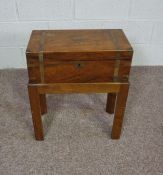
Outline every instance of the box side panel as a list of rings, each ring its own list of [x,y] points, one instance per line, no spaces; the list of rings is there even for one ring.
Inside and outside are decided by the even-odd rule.
[[[27,54],[26,55],[27,63],[28,73],[29,79],[29,83],[39,83],[41,82],[40,73],[40,69],[38,56],[31,56]]]

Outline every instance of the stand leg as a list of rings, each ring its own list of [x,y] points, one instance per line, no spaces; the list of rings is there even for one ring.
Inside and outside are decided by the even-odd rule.
[[[108,93],[107,96],[107,101],[106,108],[106,112],[110,113],[108,114],[113,114],[115,109],[116,93]]]
[[[41,113],[42,115],[47,113],[47,109],[46,100],[46,94],[40,94],[39,97],[40,95],[40,99]]]
[[[120,92],[118,93],[117,98],[115,110],[115,114],[114,118],[112,131],[111,138],[114,139],[118,139],[120,138],[122,126],[124,113],[125,111],[126,104],[128,93],[129,88],[129,84],[122,84],[120,88]]]
[[[38,92],[37,87],[29,86],[28,87],[29,97],[31,109],[33,122],[34,129],[35,135],[36,140],[42,140],[44,139],[43,132],[43,128],[41,116],[41,105],[40,105],[41,103],[40,96]]]

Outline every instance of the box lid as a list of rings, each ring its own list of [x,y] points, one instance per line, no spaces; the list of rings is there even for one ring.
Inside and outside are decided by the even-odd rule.
[[[26,54],[35,57],[39,55],[40,53],[43,54],[44,58],[60,60],[89,60],[124,59],[132,59],[133,50],[123,31],[120,29],[89,29],[85,30],[33,30],[27,47]]]

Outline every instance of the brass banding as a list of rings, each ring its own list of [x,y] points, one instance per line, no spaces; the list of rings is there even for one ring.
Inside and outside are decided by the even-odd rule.
[[[39,60],[40,71],[40,75],[41,83],[44,83],[44,62],[43,51],[44,39],[45,35],[45,31],[43,31],[42,34],[40,44]]]
[[[41,83],[44,83],[44,69],[43,56],[43,52],[40,52],[39,55],[39,59],[40,69],[40,73]]]
[[[114,73],[114,77],[118,77],[119,73],[120,60],[116,60],[115,63]]]
[[[116,81],[118,78],[119,74],[120,62],[121,56],[119,50],[120,50],[119,43],[119,38],[114,36],[112,33],[109,33],[109,35],[112,39],[114,43],[116,50],[116,52],[115,65],[114,70],[113,81]]]

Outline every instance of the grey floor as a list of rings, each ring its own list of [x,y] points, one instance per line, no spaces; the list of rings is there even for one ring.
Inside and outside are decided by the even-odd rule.
[[[131,72],[131,76],[130,80],[131,84],[124,121],[122,135],[120,140],[111,140],[110,135],[112,125],[113,115],[109,115],[105,111],[106,94],[82,94],[60,95],[52,95],[48,96],[48,114],[42,117],[45,129],[45,140],[42,142],[35,141],[33,134],[33,129],[26,86],[27,82],[27,74],[26,70],[1,70],[0,73],[0,175],[27,175],[31,174],[42,175],[78,175],[163,175],[163,81],[163,67],[134,67]]]

